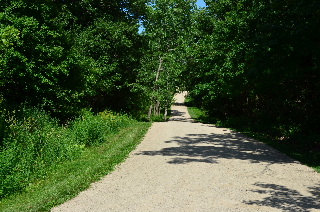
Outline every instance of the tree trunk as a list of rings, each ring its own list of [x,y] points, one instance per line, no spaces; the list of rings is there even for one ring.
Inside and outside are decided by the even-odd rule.
[[[165,122],[167,118],[167,114],[168,112],[167,107],[165,109],[164,116],[164,120]]]
[[[152,102],[149,108],[148,117],[149,122],[151,120],[152,108],[153,110],[153,114],[156,115],[160,115],[160,102],[157,98],[156,96],[156,100],[155,103],[156,101],[155,105],[153,99]],[[159,65],[157,70],[156,77],[154,85],[153,91],[157,91],[155,90],[159,89],[157,85],[156,84],[159,79],[160,75],[160,72],[164,69],[162,68],[163,62],[163,60],[161,56],[159,59]]]

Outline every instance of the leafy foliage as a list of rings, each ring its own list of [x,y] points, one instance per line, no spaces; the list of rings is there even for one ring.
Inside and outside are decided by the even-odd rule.
[[[181,73],[186,67],[187,54],[188,48],[192,39],[192,28],[189,27],[193,25],[193,12],[195,9],[195,0],[182,1],[182,0],[177,1],[158,0],[154,1],[150,1],[147,8],[146,17],[143,23],[144,27],[145,27],[144,36],[148,43],[147,53],[141,62],[143,62],[142,67],[139,72],[139,79],[140,88],[146,96],[149,105],[149,120],[152,112],[152,110],[154,115],[159,116],[162,108],[164,112],[164,119],[166,119],[166,110],[170,107],[174,93],[179,90],[183,90],[181,83]]]
[[[243,0],[231,1],[227,0],[215,1],[207,1],[206,9],[199,11],[197,19],[198,25],[198,42],[194,45],[193,58],[190,62],[189,70],[185,72],[189,79],[187,85],[198,105],[206,109],[210,115],[225,120],[234,117],[243,117],[237,120],[245,120],[242,124],[248,124],[258,130],[273,134],[277,138],[289,138],[300,133],[319,132],[320,126],[318,122],[319,116],[319,71],[319,37],[319,25],[319,1],[251,1]]]
[[[131,106],[126,107],[126,105],[133,105],[134,100],[130,98],[130,84],[135,82],[136,74],[135,70],[140,64],[141,51],[139,47],[143,45],[138,32],[138,22],[144,11],[144,1],[139,0],[133,1],[102,1],[98,3],[94,1],[49,1],[39,2],[35,0],[29,1],[25,0],[1,1],[0,14],[0,79],[1,96],[8,104],[13,106],[23,103],[42,107],[58,117],[64,119],[77,114],[82,108],[89,107],[102,111],[107,107],[118,110],[132,110]],[[112,101],[113,98],[118,97],[120,92],[124,94],[118,101]]]
[[[59,127],[57,121],[51,118],[42,111],[35,109],[25,109],[25,110],[8,115],[6,120],[7,124],[6,132],[4,140],[4,144],[1,150],[0,155],[1,170],[0,174],[1,178],[1,197],[6,196],[20,190],[29,184],[30,181],[37,177],[43,176],[46,168],[58,162],[71,159],[80,153],[82,146],[78,145],[77,141],[69,138],[68,132],[66,129]]]
[[[8,115],[5,121],[7,124],[3,147],[0,152],[0,182],[0,196],[3,197],[14,193],[25,188],[30,183],[38,178],[45,177],[48,170],[52,167],[62,162],[71,160],[80,156],[84,148],[89,146],[96,145],[107,142],[110,135],[129,125],[134,121],[126,116],[116,115],[110,112],[106,111],[98,115],[95,115],[88,111],[83,111],[83,113],[77,120],[73,121],[67,126],[59,126],[57,120],[53,119],[44,112],[37,109],[25,109],[22,111],[17,111]]]
[[[101,1],[85,0],[75,1],[1,0],[0,9],[0,106],[2,114],[0,130],[1,158],[1,182],[0,195],[5,196],[22,189],[35,178],[45,175],[46,169],[52,165],[75,157],[86,146],[96,145],[106,140],[106,135],[116,131],[130,122],[128,117],[112,115],[112,112],[96,116],[89,112],[81,113],[91,107],[94,112],[103,111],[107,108],[119,111],[133,112],[138,104],[131,91],[131,86],[136,80],[142,52],[143,42],[138,32],[138,22],[145,12],[145,0],[129,1],[125,0],[111,1]],[[61,128],[60,123],[68,124]]]

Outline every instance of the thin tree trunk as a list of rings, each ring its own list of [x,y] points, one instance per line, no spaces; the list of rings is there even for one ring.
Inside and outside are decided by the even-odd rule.
[[[159,79],[160,75],[160,71],[164,69],[162,67],[163,61],[162,57],[161,56],[159,59],[159,65],[156,76],[155,82],[157,82]]]
[[[149,106],[148,117],[149,122],[151,120],[152,108],[153,110],[153,114],[156,115],[160,115],[160,102],[157,98],[155,106],[154,104],[152,100],[152,102],[150,108]],[[154,85],[153,91],[156,91],[158,88],[156,84],[156,83],[159,79],[161,70],[163,70],[162,66],[163,64],[163,60],[161,56],[159,59],[159,65],[157,70],[156,77]]]
[[[165,122],[167,118],[167,114],[168,112],[167,107],[165,109],[164,116],[164,120]]]
[[[150,122],[151,118],[152,110],[153,105],[151,104],[149,108],[148,115],[148,119]]]
[[[158,117],[160,114],[160,102],[158,99],[155,107],[155,113]]]

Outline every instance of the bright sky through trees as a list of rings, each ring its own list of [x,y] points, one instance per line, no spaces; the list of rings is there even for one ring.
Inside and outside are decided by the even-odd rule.
[[[204,0],[198,0],[196,4],[197,4],[198,7],[206,7],[206,2],[205,4]],[[141,25],[139,28],[139,33],[142,33],[144,31],[144,27]]]
[[[206,7],[206,5],[204,1],[205,0],[198,0],[196,4],[200,7]]]

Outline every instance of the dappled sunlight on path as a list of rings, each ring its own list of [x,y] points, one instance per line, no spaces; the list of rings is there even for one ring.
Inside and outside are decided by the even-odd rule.
[[[262,162],[275,163],[295,163],[297,162],[279,153],[259,142],[256,142],[239,134],[235,133],[216,134],[212,133],[213,134],[187,134],[183,137],[173,137],[173,139],[165,142],[168,143],[174,143],[179,146],[164,148],[159,151],[145,151],[138,154],[153,155],[172,156],[176,156],[175,161],[185,161],[218,163],[220,159],[230,159],[247,160],[251,163],[258,163]],[[173,161],[168,162],[173,164]],[[180,157],[186,157],[183,159]]]

